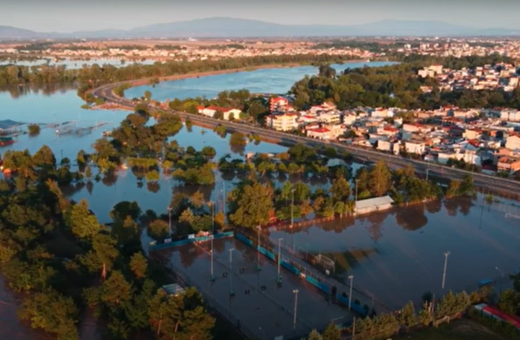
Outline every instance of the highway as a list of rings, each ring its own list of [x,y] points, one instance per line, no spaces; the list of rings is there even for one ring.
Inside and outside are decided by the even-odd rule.
[[[373,161],[384,160],[392,168],[401,168],[411,164],[419,174],[427,174],[431,178],[442,180],[462,179],[465,174],[473,174],[475,185],[489,192],[501,192],[511,194],[515,196],[519,195],[520,191],[520,182],[485,174],[471,172],[420,160],[409,159],[368,149],[348,145],[333,141],[331,142],[299,136],[266,128],[228,121],[219,120],[204,116],[177,111],[169,110],[168,113],[177,114],[184,119],[188,118],[195,124],[200,124],[214,127],[222,124],[231,130],[240,132],[246,134],[256,134],[265,139],[271,140],[275,139],[286,144],[291,144],[300,143],[316,147],[320,147],[324,146],[333,147],[339,150],[345,150],[352,154],[356,159]],[[91,91],[94,96],[101,98],[108,102],[116,103],[128,109],[133,110],[135,106],[130,100],[117,96],[113,93],[113,89],[119,85],[125,83],[134,83],[132,82],[121,82],[102,86]],[[143,81],[138,79],[136,82]],[[152,112],[156,110],[151,109]]]

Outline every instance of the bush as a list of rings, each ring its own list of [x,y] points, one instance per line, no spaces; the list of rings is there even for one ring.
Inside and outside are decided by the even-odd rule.
[[[29,134],[32,136],[38,135],[40,132],[40,126],[36,124],[31,124],[28,126]]]

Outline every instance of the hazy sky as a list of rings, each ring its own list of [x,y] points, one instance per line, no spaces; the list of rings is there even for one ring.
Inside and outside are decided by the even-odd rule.
[[[435,20],[479,28],[520,28],[520,1],[516,0],[129,0],[0,0],[0,25],[12,26],[46,32],[52,31],[71,32],[80,30],[121,29],[128,29],[151,24],[220,16],[251,19],[289,24],[324,24],[345,25],[358,24],[388,19],[405,20]]]

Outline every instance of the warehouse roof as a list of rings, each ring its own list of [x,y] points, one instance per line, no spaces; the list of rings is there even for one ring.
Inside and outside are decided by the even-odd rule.
[[[362,200],[361,201],[357,201],[355,207],[356,211],[365,209],[373,207],[377,207],[385,205],[391,204],[395,201],[389,196],[382,196],[384,197],[380,197]]]

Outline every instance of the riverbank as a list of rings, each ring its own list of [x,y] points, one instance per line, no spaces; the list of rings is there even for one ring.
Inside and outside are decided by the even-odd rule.
[[[204,77],[227,74],[241,72],[248,72],[260,70],[265,69],[274,69],[291,68],[309,65],[314,64],[311,62],[306,62],[296,63],[282,63],[268,64],[259,66],[255,66],[238,68],[219,70],[199,72],[194,72],[186,74],[180,74],[162,77],[151,77],[147,78],[128,81],[124,82],[119,82],[131,85],[132,87],[144,85],[149,85],[151,80],[155,79],[159,79],[160,82],[181,80],[195,78]],[[341,62],[344,64],[349,63],[364,62],[364,60],[349,60]]]

